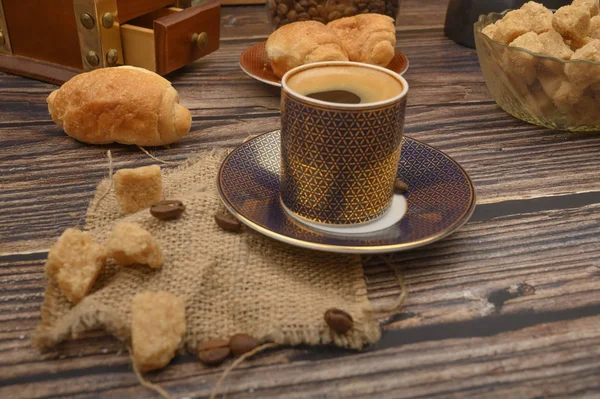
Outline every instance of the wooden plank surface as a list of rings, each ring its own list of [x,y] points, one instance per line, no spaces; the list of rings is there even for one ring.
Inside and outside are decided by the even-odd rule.
[[[446,151],[470,172],[478,191],[478,206],[471,221],[453,236],[425,248],[387,256],[401,267],[409,288],[408,302],[398,315],[382,315],[384,337],[375,347],[358,354],[332,348],[282,348],[258,356],[232,373],[225,385],[229,398],[335,398],[339,397],[392,398],[481,398],[600,397],[600,207],[600,134],[571,134],[537,128],[514,119],[498,109],[487,93],[474,51],[452,43],[441,34],[446,2],[409,0],[402,2],[398,30],[398,47],[407,54],[411,64],[406,76],[410,87],[405,133]],[[81,225],[95,185],[107,172],[106,150],[112,150],[116,168],[155,163],[137,149],[119,145],[87,146],[68,138],[48,117],[45,99],[56,86],[0,73],[0,327],[0,398],[112,397],[148,398],[154,396],[136,382],[127,353],[119,342],[98,331],[58,347],[56,352],[41,355],[31,347],[29,338],[38,322],[44,284],[43,266],[49,246],[66,227]],[[182,160],[196,152],[217,147],[233,148],[248,136],[279,128],[279,91],[248,78],[236,64],[241,51],[270,33],[264,6],[222,7],[221,50],[168,76],[193,114],[192,133],[170,148],[149,149],[158,157],[171,161]],[[148,376],[176,397],[206,398],[224,368],[206,368],[190,356],[178,358],[168,369]],[[367,259],[365,268],[370,298],[376,306],[390,303],[399,292],[396,282],[380,256]]]

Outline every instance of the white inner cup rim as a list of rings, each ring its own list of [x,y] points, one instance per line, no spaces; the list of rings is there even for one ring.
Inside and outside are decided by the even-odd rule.
[[[393,103],[401,99],[407,95],[409,87],[407,81],[400,75],[386,68],[374,65],[363,63],[347,61],[325,61],[302,65],[289,70],[283,77],[281,81],[282,89],[292,94],[296,97],[306,102],[327,107],[332,107],[332,103],[336,108],[357,109],[361,109],[367,107],[373,107],[385,105]],[[292,76],[307,69],[311,69],[328,66],[346,66],[369,69],[376,70],[385,73],[399,81],[403,88],[399,94],[391,98],[382,101],[367,103],[352,104],[338,103],[333,103],[320,100],[314,99],[298,93],[287,86],[287,80]]]

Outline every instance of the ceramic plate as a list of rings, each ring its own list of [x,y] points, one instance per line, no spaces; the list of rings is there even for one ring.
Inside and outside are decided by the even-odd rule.
[[[267,84],[281,88],[281,81],[273,72],[268,61],[265,46],[267,41],[263,41],[250,47],[244,51],[240,57],[239,65],[244,72],[253,78]],[[395,56],[387,68],[401,75],[408,69],[408,60],[403,53],[396,49]]]
[[[221,166],[218,177],[218,189],[225,206],[242,222],[251,228],[277,240],[301,247],[332,252],[349,253],[383,253],[411,249],[437,241],[449,235],[466,223],[474,210],[476,195],[472,182],[466,172],[450,157],[428,145],[407,137],[403,139],[400,163],[397,176],[406,182],[409,188],[405,194],[407,209],[403,217],[387,228],[362,234],[340,234],[318,230],[298,222],[287,214],[280,202],[279,186],[280,180],[280,132],[276,131],[258,136],[246,142],[230,153]]]

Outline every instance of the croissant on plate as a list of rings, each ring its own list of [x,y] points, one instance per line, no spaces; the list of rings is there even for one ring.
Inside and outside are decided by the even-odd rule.
[[[301,65],[311,63],[323,61],[348,61],[348,55],[339,38],[323,24],[317,21],[303,21],[284,25],[270,35],[266,44],[267,55],[274,73],[280,78],[289,70]]]
[[[55,123],[62,127],[68,135],[80,141],[91,144],[105,144],[114,142],[147,146],[157,146],[173,143],[189,132],[191,125],[191,115],[188,109],[179,104],[179,95],[169,81],[154,73],[144,69],[128,66],[112,68],[103,68],[75,76],[58,89],[51,93],[47,99],[49,111]]]
[[[327,27],[339,37],[348,55],[350,61],[362,62],[377,65],[384,67],[388,65],[394,57],[395,53],[396,37],[395,25],[394,21],[391,17],[379,14],[362,14],[354,16],[338,19],[328,23]]]

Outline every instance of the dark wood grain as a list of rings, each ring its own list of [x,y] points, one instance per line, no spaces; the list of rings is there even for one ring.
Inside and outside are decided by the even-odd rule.
[[[447,152],[471,174],[478,192],[478,206],[470,222],[450,237],[424,248],[385,256],[402,270],[409,292],[407,303],[398,314],[380,314],[384,335],[376,346],[358,354],[333,348],[282,348],[259,355],[233,372],[224,384],[230,398],[489,398],[596,397],[600,395],[600,135],[574,134],[537,128],[506,115],[489,97],[474,51],[454,44],[442,35],[446,2],[403,0],[398,25],[398,46],[411,60],[406,77],[410,86],[405,133]],[[122,344],[98,331],[61,345],[55,352],[40,354],[31,347],[29,338],[38,322],[45,281],[43,267],[49,246],[66,227],[82,226],[86,208],[98,181],[107,174],[106,150],[111,150],[116,168],[147,165],[155,162],[135,148],[120,145],[88,146],[69,138],[49,119],[45,98],[56,86],[0,73],[0,398],[112,397],[143,398],[155,397],[137,382]],[[179,161],[215,147],[234,148],[248,136],[279,128],[279,91],[248,78],[236,65],[240,54],[248,46],[266,38],[271,29],[264,6],[222,7],[220,50],[168,75],[193,115],[192,133],[169,148],[148,148],[162,160]],[[207,369],[191,356],[180,356],[165,370],[147,375],[176,397],[206,398],[227,364]],[[400,292],[395,279],[382,257],[364,258],[369,297],[375,306],[389,305]]]

